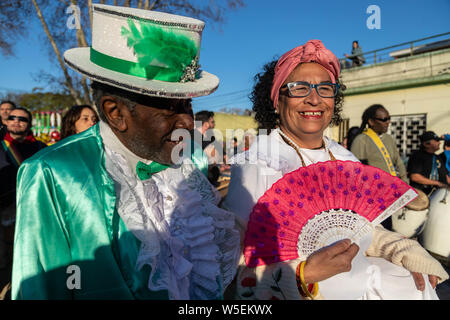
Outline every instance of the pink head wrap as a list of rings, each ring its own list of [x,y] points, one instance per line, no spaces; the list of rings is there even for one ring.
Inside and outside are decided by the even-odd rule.
[[[340,66],[339,61],[335,55],[330,50],[326,49],[320,40],[309,40],[306,44],[297,47],[284,54],[278,61],[275,70],[271,93],[271,98],[273,102],[273,106],[276,108],[279,96],[279,91],[284,82],[295,67],[302,63],[314,62],[319,64],[324,67],[330,76],[332,82],[334,83],[339,76],[340,72]]]

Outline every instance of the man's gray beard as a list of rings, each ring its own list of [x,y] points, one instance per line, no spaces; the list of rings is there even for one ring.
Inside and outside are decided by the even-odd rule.
[[[147,146],[139,141],[143,141],[137,136],[136,135],[135,139],[129,140],[128,143],[130,151],[142,158],[149,160],[156,161],[158,162],[158,160],[161,161],[160,157],[159,156],[159,152],[155,151],[151,151]]]

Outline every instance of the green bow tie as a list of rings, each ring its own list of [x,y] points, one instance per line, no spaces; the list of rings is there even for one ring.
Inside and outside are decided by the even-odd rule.
[[[162,164],[155,162],[153,162],[148,165],[140,161],[137,163],[136,170],[137,176],[138,176],[140,180],[145,180],[149,179],[152,175],[163,170],[164,170],[170,166]]]

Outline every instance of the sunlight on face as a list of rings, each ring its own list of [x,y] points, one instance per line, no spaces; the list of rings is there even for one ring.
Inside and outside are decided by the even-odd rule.
[[[299,98],[288,96],[287,88],[283,88],[279,98],[278,111],[280,115],[280,125],[282,130],[301,145],[303,141],[310,140],[311,136],[321,139],[324,131],[330,123],[334,112],[334,98],[323,98],[318,95],[314,88],[308,96]],[[313,84],[317,84],[325,82],[331,82],[330,77],[325,68],[315,63],[305,63],[299,65],[293,70],[284,83],[300,81],[304,81]]]

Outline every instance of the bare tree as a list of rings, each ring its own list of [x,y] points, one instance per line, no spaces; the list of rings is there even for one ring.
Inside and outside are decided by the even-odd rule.
[[[65,65],[58,47],[55,42],[51,34],[47,24],[39,6],[35,0],[31,0],[34,6],[39,19],[48,38],[54,51],[62,71],[63,71],[66,80],[65,84],[73,97],[78,104],[82,103],[79,93],[75,89],[72,84],[72,80],[69,74]]]
[[[1,0],[0,5],[0,20],[3,16],[3,7],[9,12],[14,9],[19,10],[28,10],[27,14],[34,11],[42,26],[44,32],[42,42],[45,46],[50,60],[61,67],[62,76],[53,75],[42,69],[34,78],[46,81],[48,85],[60,87],[60,91],[69,92],[76,102],[80,104],[92,104],[91,97],[87,79],[67,68],[63,61],[62,54],[65,50],[75,47],[86,47],[90,45],[89,40],[86,36],[91,34],[92,22],[92,7],[94,3],[118,5],[128,7],[141,8],[149,10],[155,10],[184,15],[210,21],[220,25],[224,23],[227,11],[239,9],[245,5],[244,0],[211,0],[207,1],[191,0],[103,0],[96,1],[90,0],[60,0],[56,1],[46,0],[32,0],[32,7],[23,4],[29,4],[29,0]],[[67,9],[71,6],[79,11],[79,16],[74,17],[77,19],[77,29],[68,28],[67,22],[69,17]],[[3,44],[3,31],[0,35],[0,47],[4,55],[11,51],[8,40]]]

